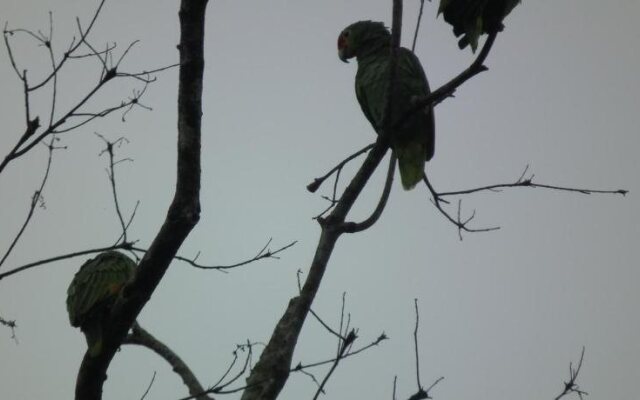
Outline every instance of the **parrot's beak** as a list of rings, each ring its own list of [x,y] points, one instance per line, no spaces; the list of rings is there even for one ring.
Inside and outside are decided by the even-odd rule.
[[[346,48],[339,48],[338,53],[339,59],[345,63],[349,63],[348,58],[349,58],[347,53],[346,50],[345,52]]]

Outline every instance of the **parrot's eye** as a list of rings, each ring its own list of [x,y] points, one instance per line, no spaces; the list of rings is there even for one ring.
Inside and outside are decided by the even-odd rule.
[[[349,35],[349,31],[347,31],[343,33],[343,35],[346,39]]]

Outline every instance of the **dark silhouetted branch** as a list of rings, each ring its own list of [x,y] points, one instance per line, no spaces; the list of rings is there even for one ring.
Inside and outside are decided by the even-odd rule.
[[[205,390],[187,365],[180,357],[167,346],[144,329],[136,322],[133,326],[132,331],[125,338],[122,343],[125,344],[142,346],[148,348],[161,357],[169,364],[174,372],[179,375],[191,395],[194,395],[197,400],[208,400],[212,398],[205,395],[196,396]]]
[[[25,270],[39,266],[55,262],[80,256],[104,252],[114,250],[131,250],[133,242],[129,242],[127,243],[122,243],[115,245],[98,248],[84,250],[65,254],[45,259],[40,260],[20,266],[0,274],[0,280]]]
[[[583,347],[580,358],[577,368],[574,369],[572,363],[570,363],[569,370],[569,380],[566,382],[564,382],[564,390],[553,400],[558,400],[562,398],[567,395],[574,393],[582,400],[584,395],[588,395],[588,393],[580,389],[576,382],[583,363],[585,351],[585,347]]]
[[[420,0],[420,5],[417,19],[416,26],[412,43],[412,49],[411,47],[412,52],[415,52],[415,48],[417,41],[418,34],[420,26],[423,13],[424,5],[424,0]]]
[[[11,332],[11,337],[17,344],[17,338],[15,332],[16,327],[17,329],[17,324],[15,320],[9,320],[5,319],[0,316],[0,325],[6,326],[6,327],[10,328]]]
[[[167,213],[167,217],[138,266],[134,279],[124,287],[111,313],[102,338],[102,351],[95,357],[86,352],[78,373],[75,395],[76,400],[101,400],[103,383],[106,379],[106,371],[114,355],[140,312],[163,277],[179,248],[200,218],[200,203],[199,199],[201,170],[200,162],[202,99],[204,60],[203,54],[204,42],[204,25],[207,0],[182,0],[179,13],[181,32],[179,48],[180,56],[180,64],[178,98],[178,125],[177,178],[175,194]]]
[[[271,258],[272,259],[279,259],[278,254],[295,245],[298,241],[294,241],[275,250],[270,250],[269,246],[272,241],[271,237],[265,246],[252,258],[234,264],[226,265],[205,265],[197,263],[199,253],[191,259],[181,256],[176,256],[175,259],[185,262],[194,267],[199,269],[223,271],[235,268],[249,264],[259,260]],[[145,250],[137,247],[132,250],[144,252]]]
[[[342,169],[348,162],[365,153],[371,149],[375,144],[369,144],[363,148],[346,158],[328,172],[323,176],[318,178],[315,178],[313,182],[307,185],[307,191],[314,193],[320,187],[325,180],[335,173],[339,174]]]
[[[343,224],[341,229],[346,233],[355,233],[363,231],[369,228],[375,224],[382,214],[387,203],[390,193],[393,181],[395,171],[396,159],[395,153],[392,152],[390,159],[384,189],[383,187],[383,192],[377,206],[371,215],[365,220],[359,223],[350,222],[346,222]]]
[[[431,201],[442,214],[452,223],[458,228],[459,236],[462,241],[462,231],[471,232],[485,232],[499,229],[499,227],[479,228],[471,228],[467,225],[475,218],[475,209],[470,216],[463,219],[461,216],[462,200],[458,199],[457,217],[453,217],[448,211],[444,209],[443,204],[450,204],[444,197],[468,195],[485,191],[494,192],[500,192],[500,189],[521,187],[538,188],[584,194],[619,194],[623,196],[627,194],[627,190],[620,189],[616,190],[608,190],[577,188],[535,183],[533,181],[534,175],[532,174],[527,177],[529,167],[528,164],[516,182],[490,185],[469,189],[444,192],[437,192],[430,182],[425,173],[423,179],[432,196]]]
[[[497,184],[463,190],[444,192],[438,193],[438,197],[455,196],[475,193],[483,191],[491,191],[495,192],[505,188],[520,187],[540,188],[572,192],[583,194],[615,194],[626,195],[629,191],[624,189],[610,190],[588,189],[567,187],[536,183],[532,182],[535,175],[531,174],[527,179],[525,176],[528,172],[529,166],[527,165],[524,171],[521,175],[519,179],[512,183]]]
[[[2,266],[13,250],[16,245],[29,224],[34,214],[36,208],[39,203],[42,207],[43,198],[42,194],[48,179],[51,167],[53,156],[53,152],[59,148],[54,145],[56,139],[55,136],[47,146],[48,150],[48,157],[44,175],[38,188],[32,196],[28,212],[24,222],[3,256],[0,260],[0,266]]]
[[[278,322],[265,349],[262,353],[258,362],[247,379],[248,386],[243,393],[241,400],[272,400],[277,397],[289,376],[292,356],[302,327],[317,292],[334,246],[341,233],[339,229],[363,188],[388,149],[388,144],[383,131],[372,149],[328,217],[318,219],[322,229],[319,241],[310,270],[300,295],[291,299],[284,314]],[[394,21],[392,32],[394,43],[399,43],[400,27],[394,11]],[[394,10],[400,1],[394,0]],[[396,52],[392,52],[392,59]]]
[[[155,380],[156,375],[156,371],[155,370],[150,381],[145,391],[141,397],[140,400],[144,400],[148,394]]]
[[[26,29],[9,29],[7,24],[3,30],[4,40],[12,67],[22,83],[25,109],[26,127],[16,144],[4,157],[0,163],[0,174],[9,163],[27,153],[48,136],[59,133],[64,133],[78,128],[98,118],[102,118],[116,111],[123,110],[123,118],[133,107],[138,106],[149,110],[149,107],[140,104],[140,98],[144,95],[147,85],[155,80],[151,78],[149,74],[166,70],[177,64],[139,73],[131,73],[118,71],[118,67],[133,46],[137,41],[132,42],[123,52],[115,65],[109,66],[112,62],[115,45],[107,45],[105,50],[98,51],[88,42],[88,36],[96,21],[104,4],[104,0],[99,5],[91,21],[86,29],[82,28],[79,19],[76,19],[79,36],[78,41],[74,38],[62,57],[57,61],[52,45],[53,29],[53,16],[49,13],[49,34],[35,33]],[[68,59],[97,58],[101,63],[100,78],[97,84],[92,88],[79,100],[65,112],[56,117],[58,91],[58,75]],[[46,49],[51,67],[51,72],[37,84],[30,84],[26,70],[21,70],[16,62],[9,38],[17,34],[26,34]],[[133,97],[100,111],[88,112],[82,110],[91,98],[95,96],[101,88],[115,78],[132,78],[144,82],[144,87],[134,93]],[[31,116],[31,94],[49,83],[53,84],[51,102],[48,112],[48,124],[40,132],[40,118]],[[76,54],[81,46],[86,46],[91,52],[87,54]]]

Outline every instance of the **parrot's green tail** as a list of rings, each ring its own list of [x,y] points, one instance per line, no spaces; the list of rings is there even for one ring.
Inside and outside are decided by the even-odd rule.
[[[425,157],[426,151],[424,143],[413,143],[403,146],[396,146],[394,150],[398,159],[399,170],[403,187],[406,190],[410,190],[416,186],[422,179],[424,174],[424,170],[426,159]]]

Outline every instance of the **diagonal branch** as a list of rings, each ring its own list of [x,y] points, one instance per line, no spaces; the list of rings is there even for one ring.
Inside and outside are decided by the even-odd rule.
[[[124,338],[122,344],[137,345],[145,347],[151,350],[161,357],[171,366],[173,371],[179,375],[185,385],[188,389],[190,394],[197,400],[209,400],[213,398],[206,395],[198,395],[206,391],[190,369],[178,355],[167,346],[144,329],[135,321],[131,333]]]
[[[292,357],[300,332],[319,287],[334,246],[342,232],[340,228],[366,183],[388,150],[388,135],[384,130],[385,124],[375,144],[329,216],[319,220],[322,230],[317,249],[308,275],[300,295],[291,299],[285,312],[277,324],[271,337],[258,362],[247,379],[248,386],[241,397],[242,400],[271,400],[275,399],[288,379]],[[402,7],[401,0],[394,0],[393,11],[391,65],[395,65],[396,52],[400,36]],[[387,108],[391,106],[390,98],[387,99]],[[390,75],[393,79],[393,70]]]
[[[52,138],[51,142],[47,145],[48,151],[47,165],[46,166],[44,175],[38,188],[34,193],[32,197],[27,215],[23,224],[16,235],[5,253],[0,260],[0,267],[4,263],[11,253],[24,232],[25,231],[33,216],[37,205],[41,204],[43,191],[49,176],[53,157],[53,152],[58,148],[54,146],[55,138]]]

